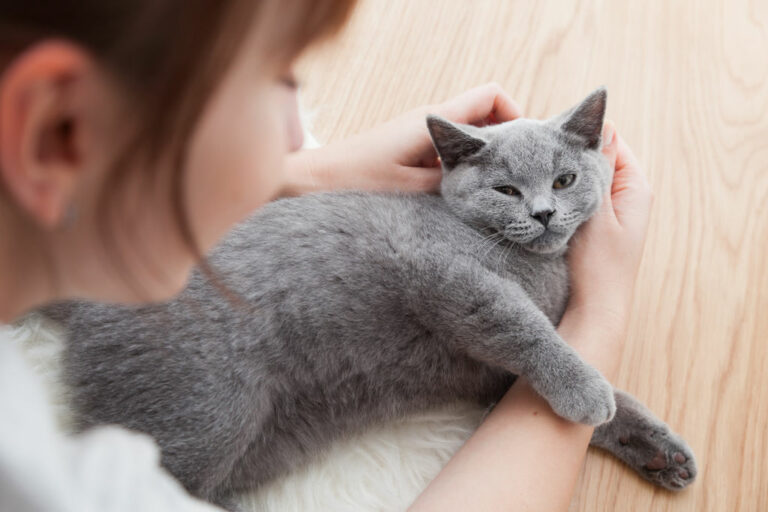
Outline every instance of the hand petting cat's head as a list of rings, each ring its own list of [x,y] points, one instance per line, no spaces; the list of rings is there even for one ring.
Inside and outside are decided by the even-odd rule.
[[[578,105],[562,114],[546,121],[520,119],[484,128],[455,124],[436,116],[428,116],[427,123],[434,145],[441,159],[443,168],[442,195],[458,216],[472,226],[497,232],[528,250],[544,254],[562,252],[576,229],[596,211],[610,184],[611,174],[608,163],[601,153],[601,136],[606,103],[606,90],[600,87]]]

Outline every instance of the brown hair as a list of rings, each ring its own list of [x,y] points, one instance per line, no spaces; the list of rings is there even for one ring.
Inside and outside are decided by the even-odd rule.
[[[172,154],[171,199],[175,219],[184,242],[202,262],[202,256],[190,227],[184,201],[184,171],[189,139],[209,98],[232,61],[249,30],[263,31],[268,53],[275,62],[287,63],[312,42],[337,31],[351,12],[353,0],[57,0],[49,2],[4,2],[0,10],[0,70],[4,68],[23,50],[45,39],[58,38],[73,42],[88,51],[125,93],[136,129],[130,140],[117,157],[101,199],[104,210],[111,201],[109,191],[117,189],[131,163],[140,157],[144,168],[150,170],[162,155]],[[104,239],[110,240],[108,223],[102,222]],[[147,172],[144,177],[153,181],[159,177]],[[112,251],[115,258],[121,264],[119,251]]]

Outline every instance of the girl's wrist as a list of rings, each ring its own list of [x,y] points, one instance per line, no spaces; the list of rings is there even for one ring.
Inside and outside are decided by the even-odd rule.
[[[623,344],[626,336],[627,324],[626,316],[618,316],[613,310],[590,307],[581,308],[569,306],[558,327],[558,333],[584,360],[599,370],[607,379],[612,380],[616,377],[623,350]]]
[[[280,197],[293,197],[317,191],[327,189],[322,184],[328,168],[324,147],[309,149],[304,149],[286,156],[283,172],[284,182],[280,193]]]
[[[606,329],[604,330],[623,331],[627,325],[631,306],[631,298],[623,294],[609,294],[602,297],[594,297],[584,300],[577,297],[572,297],[569,302],[565,315],[566,316],[578,318],[582,322],[598,323]]]

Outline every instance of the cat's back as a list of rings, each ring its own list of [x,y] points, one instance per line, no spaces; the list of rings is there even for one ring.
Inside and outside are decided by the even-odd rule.
[[[382,265],[386,266],[394,260],[417,258],[418,254],[445,246],[452,247],[451,253],[461,252],[481,238],[480,234],[464,224],[451,213],[442,198],[433,195],[379,194],[356,192],[316,194],[274,201],[237,227],[211,255],[211,263],[225,274],[234,276],[234,281],[261,282],[279,286],[281,279],[302,278],[308,286],[315,277],[325,277],[335,269],[348,276],[358,272],[373,276]]]
[[[386,236],[391,240],[427,244],[444,241],[458,230],[469,236],[474,232],[452,214],[442,198],[438,196],[422,194],[396,194],[351,192],[313,194],[295,198],[282,199],[269,204],[236,228],[214,254],[214,258],[223,253],[244,250],[250,251],[255,247],[271,248],[275,245],[297,249],[306,248],[313,241],[321,240],[333,248],[355,242],[354,248],[367,244],[377,244]],[[322,246],[311,246],[314,252],[325,248]]]

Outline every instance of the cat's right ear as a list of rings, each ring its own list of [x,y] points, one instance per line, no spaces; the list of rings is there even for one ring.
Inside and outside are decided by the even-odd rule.
[[[471,135],[462,129],[457,125],[438,116],[434,115],[427,115],[427,126],[434,146],[441,160],[445,170],[450,170],[463,160],[479,151],[486,145],[485,141]]]
[[[600,148],[601,142],[601,137],[606,108],[607,93],[605,87],[600,87],[587,96],[580,104],[558,117],[556,121],[560,126],[563,131],[572,135],[583,141],[587,149],[596,150]]]

